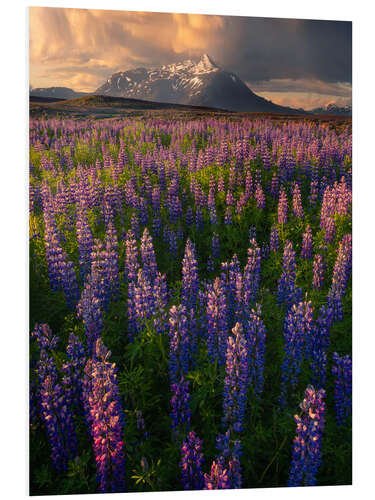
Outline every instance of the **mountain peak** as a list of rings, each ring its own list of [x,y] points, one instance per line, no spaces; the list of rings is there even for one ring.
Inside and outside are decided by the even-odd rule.
[[[219,67],[207,53],[204,53],[200,58],[199,62],[197,63],[197,67],[200,71],[207,72],[212,71],[216,71],[220,68]]]

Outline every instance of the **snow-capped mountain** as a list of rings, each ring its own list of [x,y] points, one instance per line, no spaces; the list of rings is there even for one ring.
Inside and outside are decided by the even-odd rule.
[[[339,106],[333,103],[330,103],[323,107],[316,108],[311,111],[314,114],[325,114],[341,116],[352,116],[352,108],[350,105],[344,106]]]
[[[300,113],[300,111],[277,105],[253,93],[238,76],[219,67],[206,53],[196,62],[189,60],[152,69],[138,68],[113,74],[106,82],[95,91],[96,94],[142,99],[150,101],[205,106],[213,107],[235,111],[245,111],[291,113]]]

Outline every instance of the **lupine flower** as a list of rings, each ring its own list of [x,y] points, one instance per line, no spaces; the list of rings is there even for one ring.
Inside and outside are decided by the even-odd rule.
[[[125,243],[126,251],[124,271],[124,277],[128,282],[136,280],[139,267],[138,256],[138,251],[136,241],[133,233],[130,229],[126,235]]]
[[[191,411],[189,407],[190,396],[189,391],[189,382],[184,380],[183,376],[180,381],[171,385],[171,390],[173,394],[171,400],[171,415],[172,431],[175,435],[179,431],[184,430],[189,432],[190,425]]]
[[[304,211],[302,205],[300,189],[298,183],[295,183],[293,191],[293,199],[292,203],[293,207],[293,212],[296,218],[303,218],[304,216]]]
[[[324,415],[325,411],[325,404],[323,400],[326,392],[322,389],[318,391],[311,386],[308,386],[305,392],[305,397],[300,406],[303,415],[295,415],[295,420],[297,425],[296,432],[296,436],[293,443],[292,456],[288,486],[314,486],[316,483],[316,478],[319,467],[321,463],[321,454],[322,436],[325,423]]]
[[[196,308],[199,284],[198,271],[198,265],[196,257],[195,246],[188,237],[186,244],[185,252],[182,264],[182,279],[181,302],[188,310]]]
[[[186,308],[182,305],[177,306],[172,306],[170,310],[170,316],[169,321],[170,327],[169,331],[170,343],[170,349],[169,372],[171,383],[177,383],[182,376],[186,375],[189,369],[189,365],[191,360],[190,343],[190,337],[188,329],[188,324],[186,314]]]
[[[277,225],[273,225],[271,229],[270,238],[270,251],[278,251],[279,247],[279,234]]]
[[[302,244],[301,257],[305,259],[310,259],[312,255],[312,233],[310,225],[308,225],[305,232],[304,232],[302,240]]]
[[[214,259],[219,259],[220,255],[220,246],[219,237],[217,233],[214,233],[212,239],[212,255]]]
[[[286,404],[288,387],[295,391],[297,387],[298,378],[301,371],[301,366],[304,356],[305,341],[311,333],[313,326],[313,315],[311,303],[306,301],[293,305],[287,313],[284,323],[284,347],[285,355],[282,367],[282,378],[280,402],[283,406]]]
[[[219,365],[223,365],[225,361],[226,349],[228,332],[227,321],[227,313],[226,302],[220,282],[218,277],[208,289],[207,302],[207,347],[209,356],[212,363],[217,358]]]
[[[224,381],[224,385],[223,408],[224,412],[223,423],[231,427],[235,430],[239,432],[243,429],[244,418],[247,398],[248,378],[248,348],[241,323],[237,323],[232,331],[234,336],[229,336],[227,340],[226,363],[226,373]]]
[[[265,209],[266,204],[266,200],[261,184],[258,183],[256,188],[255,197],[256,202],[258,210],[259,209]]]
[[[210,474],[205,473],[204,476],[205,485],[204,488],[206,490],[227,489],[231,488],[229,481],[228,472],[224,465],[219,461],[217,462],[213,461],[210,472]]]
[[[241,448],[241,442],[231,438],[231,431],[229,430],[224,434],[219,434],[217,438],[217,446],[219,454],[215,462],[222,464],[223,470],[227,470],[228,482],[228,488],[232,488],[237,489],[241,488],[242,484],[240,457],[242,453]]]
[[[87,339],[88,352],[91,353],[97,340],[100,336],[104,326],[102,317],[101,302],[98,290],[99,285],[98,278],[96,274],[91,273],[83,289],[80,301],[77,306],[77,316],[82,319],[84,326]]]
[[[285,243],[283,257],[283,272],[278,284],[278,290],[277,295],[279,304],[284,304],[290,306],[300,301],[302,293],[301,289],[297,287],[295,283],[296,275],[295,271],[296,267],[295,253],[291,242],[287,240]]]
[[[256,395],[259,398],[262,393],[263,389],[264,376],[265,346],[266,337],[265,326],[261,318],[261,309],[259,304],[256,309],[252,309],[249,314],[244,315],[244,331],[247,344],[248,354],[248,367],[249,383],[253,388]]]
[[[248,260],[244,270],[243,281],[243,297],[244,303],[249,307],[251,303],[256,301],[259,286],[260,278],[260,268],[261,260],[260,249],[257,245],[255,239],[251,239],[250,246],[248,249]]]
[[[63,378],[62,382],[68,405],[72,405],[75,412],[81,413],[82,383],[82,379],[83,369],[86,362],[86,355],[84,346],[80,341],[78,337],[72,333],[69,334],[69,342],[67,346],[67,353],[68,359],[62,366]]]
[[[313,274],[312,287],[315,289],[321,289],[321,288],[323,284],[325,269],[325,265],[322,257],[319,253],[314,256],[313,267]]]
[[[330,288],[327,299],[327,304],[334,310],[334,319],[342,320],[342,298],[345,292],[347,281],[349,277],[351,269],[351,261],[352,243],[350,234],[346,234],[340,243],[333,271],[331,288]]]
[[[278,206],[278,223],[281,224],[285,224],[287,223],[288,211],[288,201],[287,196],[284,189],[282,188],[281,187],[280,192]]]
[[[204,461],[203,453],[201,451],[203,442],[199,438],[193,430],[188,435],[181,448],[181,460],[180,464],[182,480],[182,483],[184,490],[198,490],[203,489],[204,482],[204,478],[202,470],[202,465]]]
[[[97,477],[100,492],[123,492],[125,488],[124,480],[125,472],[124,444],[122,438],[124,421],[117,381],[115,364],[109,361],[110,354],[99,337],[95,344],[94,358],[88,360],[85,367],[84,392],[84,397],[87,419],[90,427],[96,461]]]
[[[337,422],[339,426],[343,425],[350,418],[352,410],[352,358],[348,355],[340,357],[336,352],[333,355],[333,360],[334,364],[332,367],[332,372],[334,376],[334,380],[335,388],[334,392],[336,416]]]
[[[141,254],[143,265],[143,269],[147,277],[152,283],[155,278],[157,271],[157,267],[155,254],[153,246],[152,239],[146,226],[144,230],[141,240]]]

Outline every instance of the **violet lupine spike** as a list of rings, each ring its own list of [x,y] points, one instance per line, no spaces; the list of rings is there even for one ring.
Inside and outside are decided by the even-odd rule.
[[[223,419],[223,423],[238,432],[243,430],[247,398],[248,380],[248,347],[241,323],[237,323],[232,331],[234,336],[229,336],[227,340],[226,363],[226,372],[224,382],[223,409],[224,414]]]
[[[298,218],[303,218],[304,216],[304,212],[302,204],[301,195],[300,189],[298,183],[295,183],[293,191],[293,198],[292,202],[293,210],[293,214]]]
[[[219,461],[213,461],[209,475],[205,472],[204,477],[205,484],[203,489],[208,490],[227,489],[231,488],[229,481],[228,471],[223,464]]]
[[[280,405],[284,406],[287,404],[289,388],[294,392],[297,388],[298,381],[301,370],[301,367],[305,352],[305,342],[312,333],[313,325],[313,313],[310,300],[293,305],[286,315],[284,323],[284,332],[283,330],[285,355],[282,365]]]
[[[256,240],[252,239],[250,242],[250,246],[248,249],[248,258],[247,263],[244,270],[243,279],[243,300],[245,305],[249,308],[251,304],[255,302],[257,297],[259,287],[260,277],[261,258],[260,249],[257,245]]]
[[[296,281],[296,255],[291,241],[286,240],[283,255],[283,271],[280,279],[278,282],[278,289],[277,296],[279,304],[283,304],[289,307],[301,300],[302,290],[296,286],[295,279]]]
[[[197,301],[199,285],[198,268],[195,246],[188,237],[186,244],[184,257],[182,263],[182,279],[181,302],[188,310],[193,309],[195,310],[197,306]]]
[[[127,282],[136,282],[139,267],[138,256],[138,252],[137,243],[133,233],[130,229],[126,234],[125,243],[126,252],[125,259],[124,273],[124,277]]]
[[[79,251],[79,261],[81,276],[83,280],[90,271],[91,264],[91,260],[90,258],[93,245],[93,240],[90,227],[88,223],[86,209],[83,203],[78,206],[77,213],[76,227],[77,239]]]
[[[180,381],[171,385],[171,390],[173,394],[171,400],[171,419],[172,433],[175,435],[182,431],[188,432],[190,428],[191,411],[189,405],[190,400],[189,387],[189,382],[184,380],[184,377],[181,377]]]
[[[150,281],[153,282],[156,276],[157,270],[156,258],[151,236],[146,226],[144,230],[141,240],[141,254],[143,265],[143,269],[147,276]]]
[[[166,330],[168,321],[167,320],[167,311],[168,295],[169,297],[166,275],[159,272],[157,273],[153,287],[154,303],[154,325],[156,330],[158,334],[162,334]]]
[[[77,306],[77,316],[82,319],[84,326],[87,340],[88,352],[89,354],[93,352],[94,346],[101,334],[104,326],[102,316],[101,301],[100,294],[98,290],[99,286],[98,278],[96,274],[90,273],[81,295],[81,298]]]
[[[258,183],[256,189],[255,195],[256,205],[258,209],[265,209],[266,205],[266,200],[261,184]]]
[[[325,424],[325,405],[324,401],[325,393],[324,389],[316,390],[313,386],[308,386],[305,392],[305,396],[300,406],[302,413],[301,415],[295,415],[296,426],[296,436],[293,443],[292,454],[288,486],[312,486],[316,485],[317,475],[321,462],[321,451],[323,431]]]
[[[123,437],[124,415],[122,408],[118,386],[115,364],[109,361],[110,354],[99,337],[95,344],[94,357],[88,360],[85,367],[84,388],[84,399],[86,411],[86,415],[90,429],[96,461],[97,477],[100,492],[125,492],[125,462]]]
[[[334,394],[336,415],[336,419],[339,426],[344,425],[350,418],[352,410],[352,358],[348,355],[340,357],[335,351],[333,354],[333,360],[332,373],[334,377]]]
[[[224,365],[225,361],[227,337],[228,337],[227,312],[226,299],[223,293],[219,277],[215,279],[214,284],[209,286],[208,291],[206,315],[207,313],[207,346],[208,352],[211,362],[213,362],[217,359],[219,366]]]
[[[219,259],[220,257],[220,244],[219,237],[217,233],[213,233],[212,242],[212,255],[214,259]]]
[[[67,346],[67,353],[68,359],[62,366],[63,378],[62,382],[67,401],[73,407],[75,412],[81,413],[82,385],[82,379],[83,371],[86,361],[86,354],[84,346],[80,341],[79,338],[72,333],[69,334],[69,342]]]
[[[175,384],[179,381],[181,377],[187,374],[191,360],[191,347],[190,336],[188,328],[188,324],[185,306],[181,305],[177,306],[171,306],[169,321],[170,327],[169,331],[170,343],[169,374],[171,383]]]
[[[284,188],[281,188],[280,191],[278,206],[278,223],[281,225],[286,224],[288,219],[288,200]]]
[[[317,253],[314,257],[313,264],[313,273],[312,288],[318,290],[322,288],[324,280],[325,268],[325,264],[322,255],[318,254]]]
[[[216,462],[221,464],[227,470],[228,482],[228,487],[231,488],[238,489],[242,487],[242,480],[240,458],[242,453],[240,440],[233,439],[231,436],[231,431],[230,429],[224,434],[219,434],[217,438],[217,448],[219,452]]]
[[[65,471],[67,467],[68,461],[76,456],[77,446],[77,440],[75,432],[75,425],[72,412],[66,400],[62,387],[51,375],[47,375],[45,379],[41,382],[40,396],[41,400],[41,417],[44,422],[49,439],[51,448],[51,458],[54,465],[58,471]]]
[[[245,336],[248,350],[248,368],[249,382],[252,386],[255,394],[259,399],[263,391],[264,377],[265,348],[266,336],[265,325],[261,318],[261,309],[259,304],[257,308],[250,311],[249,316],[245,316],[244,327]]]
[[[204,478],[202,470],[202,465],[204,461],[203,453],[201,452],[203,441],[196,435],[195,431],[191,431],[187,436],[181,447],[181,459],[180,463],[182,483],[184,490],[199,490],[203,489],[204,483]]]
[[[312,256],[312,245],[313,241],[312,236],[312,231],[310,225],[308,225],[303,235],[302,240],[302,244],[301,257],[305,259],[310,259]]]
[[[327,304],[334,310],[334,319],[342,320],[342,298],[345,292],[348,279],[349,279],[351,269],[352,249],[352,243],[351,234],[345,234],[340,243],[333,271],[332,282],[327,299]]]
[[[275,252],[278,251],[279,247],[279,234],[277,225],[273,225],[271,229],[270,236],[270,250],[271,252]]]

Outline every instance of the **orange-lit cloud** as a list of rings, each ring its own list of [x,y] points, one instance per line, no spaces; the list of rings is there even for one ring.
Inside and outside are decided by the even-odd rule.
[[[256,92],[276,102],[307,107],[310,103],[324,100],[348,102],[351,98],[351,24],[343,22],[253,18],[225,16],[114,11],[34,7],[30,9],[30,83],[35,87],[66,86],[78,91],[93,91],[115,72],[142,66],[151,67],[197,57],[206,52],[223,68],[235,73]]]

